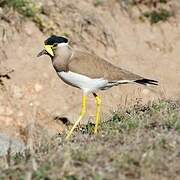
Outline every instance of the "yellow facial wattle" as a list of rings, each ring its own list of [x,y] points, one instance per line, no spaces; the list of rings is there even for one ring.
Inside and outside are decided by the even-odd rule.
[[[51,45],[45,45],[44,48],[51,56],[54,56],[54,53],[52,49],[53,46]]]

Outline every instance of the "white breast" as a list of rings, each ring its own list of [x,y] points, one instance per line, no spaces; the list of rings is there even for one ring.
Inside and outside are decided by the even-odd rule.
[[[84,75],[76,73],[69,71],[67,72],[58,72],[58,74],[62,80],[74,86],[78,87],[84,91],[86,93],[91,92],[95,92],[100,89],[104,87],[108,84],[108,81],[103,79],[104,78],[98,78],[96,79],[90,78]]]

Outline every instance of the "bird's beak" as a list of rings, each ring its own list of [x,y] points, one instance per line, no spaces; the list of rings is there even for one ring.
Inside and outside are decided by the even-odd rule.
[[[51,45],[45,45],[43,50],[36,56],[39,57],[45,54],[51,54],[49,55],[54,56],[54,53],[52,49],[53,46]]]
[[[37,54],[37,57],[39,57],[48,53],[46,51],[44,48],[42,51]]]

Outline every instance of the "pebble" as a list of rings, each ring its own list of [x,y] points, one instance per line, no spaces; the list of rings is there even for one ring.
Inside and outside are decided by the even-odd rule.
[[[34,88],[36,92],[40,92],[43,88],[41,84],[37,83],[36,83],[34,87]]]
[[[13,91],[13,97],[18,99],[23,97],[23,93],[22,89],[18,86],[14,86],[12,87]]]

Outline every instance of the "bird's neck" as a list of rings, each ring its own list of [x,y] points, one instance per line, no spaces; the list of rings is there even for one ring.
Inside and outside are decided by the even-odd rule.
[[[60,47],[58,47],[58,49],[56,50],[56,54],[53,58],[52,62],[55,69],[55,70],[59,72],[64,71],[68,71],[68,65],[70,58],[72,55],[72,48],[68,45]]]

